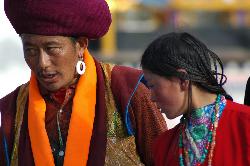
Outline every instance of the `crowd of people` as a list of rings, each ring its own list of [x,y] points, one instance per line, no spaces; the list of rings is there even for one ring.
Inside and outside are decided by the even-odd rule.
[[[64,166],[73,165],[86,166],[145,165],[164,166],[168,165],[193,166],[203,165],[214,166],[243,166],[250,165],[250,106],[250,79],[247,84],[244,105],[236,103],[223,87],[227,80],[222,63],[218,55],[212,51],[203,43],[191,34],[184,32],[171,32],[158,37],[145,50],[141,59],[142,70],[98,61],[88,50],[89,40],[101,38],[108,32],[112,19],[108,4],[105,0],[46,0],[38,1],[16,0],[4,0],[4,8],[6,15],[22,42],[24,58],[31,71],[31,76],[28,82],[18,87],[0,100],[1,125],[0,130],[0,166]],[[170,120],[182,115],[180,123],[173,128],[168,130],[163,114]]]

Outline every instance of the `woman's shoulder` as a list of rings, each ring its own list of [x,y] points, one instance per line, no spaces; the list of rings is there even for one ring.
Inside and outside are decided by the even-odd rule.
[[[227,99],[227,103],[225,109],[227,113],[236,114],[241,114],[250,115],[250,106],[249,106],[242,104],[238,103],[228,100]]]
[[[244,129],[248,130],[247,129],[250,124],[250,107],[245,105],[241,104],[231,101],[227,100],[226,106],[222,114],[219,124],[219,126],[224,132],[229,131],[234,128],[241,128],[241,132]],[[237,131],[239,130],[235,130],[235,132]]]
[[[250,120],[250,107],[234,102],[228,100],[225,108],[219,121],[218,127],[216,131],[216,144],[214,157],[215,165],[248,165],[245,161],[250,161],[248,156],[249,152],[247,145],[250,145],[250,134],[249,130]]]

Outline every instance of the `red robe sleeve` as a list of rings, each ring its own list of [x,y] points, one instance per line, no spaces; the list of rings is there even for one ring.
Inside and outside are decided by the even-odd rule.
[[[133,128],[136,130],[135,135],[138,152],[141,157],[141,158],[146,165],[152,165],[152,157],[153,155],[152,150],[152,146],[154,139],[162,133],[167,130],[167,127],[166,122],[163,117],[161,113],[157,108],[157,107],[150,99],[150,93],[148,89],[146,88],[144,84],[140,84],[135,94],[132,99],[131,104],[131,106],[129,110],[131,119],[132,121]]]

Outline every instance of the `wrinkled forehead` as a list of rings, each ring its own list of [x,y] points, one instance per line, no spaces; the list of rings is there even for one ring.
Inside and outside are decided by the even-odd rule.
[[[43,35],[27,34],[24,34],[20,35],[22,42],[24,45],[27,44],[44,43],[62,43],[70,40],[70,38],[69,37],[61,36],[47,36]]]

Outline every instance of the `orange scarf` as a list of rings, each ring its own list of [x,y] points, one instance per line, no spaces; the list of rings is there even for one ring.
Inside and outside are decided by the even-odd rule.
[[[92,57],[86,48],[84,55],[84,60],[86,65],[86,69],[85,73],[81,76],[78,82],[73,100],[73,105],[67,140],[64,161],[64,166],[77,165],[85,166],[87,163],[92,132],[95,114],[96,94],[96,90],[97,76],[95,63]],[[30,81],[29,92],[28,119],[28,126],[31,143],[31,145],[35,163],[36,166],[55,166],[54,161],[48,137],[45,126],[45,118],[46,104],[39,91],[35,75],[32,73]]]

